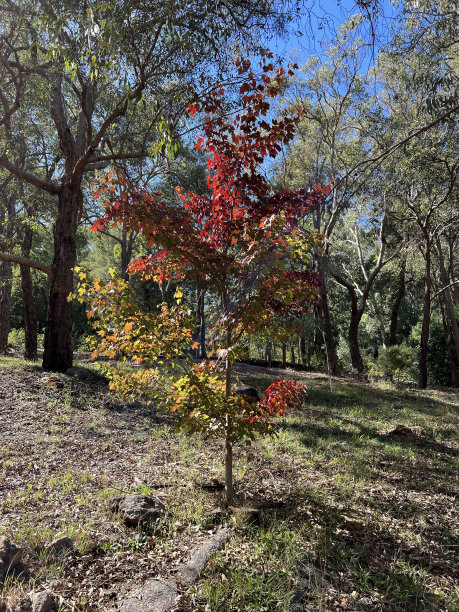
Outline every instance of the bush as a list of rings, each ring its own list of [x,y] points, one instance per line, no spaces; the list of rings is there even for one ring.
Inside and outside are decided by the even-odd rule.
[[[23,348],[25,341],[25,330],[21,328],[17,329],[11,329],[8,336],[8,344],[15,349],[19,350]]]
[[[376,373],[389,379],[398,381],[405,380],[410,380],[417,377],[417,355],[416,350],[412,347],[405,344],[401,344],[386,348],[381,350],[376,365]]]

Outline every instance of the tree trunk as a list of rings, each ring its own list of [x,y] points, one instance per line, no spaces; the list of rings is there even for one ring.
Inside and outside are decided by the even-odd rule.
[[[294,344],[292,342],[290,349],[291,347],[291,363],[294,364],[296,363],[295,354]]]
[[[307,358],[306,351],[306,341],[304,336],[300,336],[299,341],[299,360],[300,358],[302,364],[305,365],[306,363]]]
[[[371,290],[369,294],[374,313],[378,323],[380,331],[382,348],[386,349],[388,342],[383,318],[374,294]]]
[[[323,332],[328,362],[329,371],[333,375],[337,375],[339,371],[338,359],[336,349],[336,344],[334,338],[330,314],[325,276],[322,262],[319,259],[318,263],[318,267],[320,282],[320,295],[321,301],[320,312],[323,325]]]
[[[358,329],[362,314],[357,309],[352,309],[348,335],[351,360],[353,370],[359,373],[364,373],[364,366],[359,346],[358,337]]]
[[[205,306],[205,290],[201,288],[198,291],[198,317],[199,331],[200,353],[200,357],[203,359],[207,358],[206,341],[206,326],[204,306]]]
[[[398,343],[396,336],[399,310],[406,291],[406,258],[402,262],[398,280],[398,285],[391,311],[390,327],[389,331],[388,346],[393,346]]]
[[[1,261],[0,264],[0,353],[6,354],[8,347],[8,339],[10,328],[11,295],[12,291],[12,263],[5,261]]]
[[[50,291],[45,334],[43,362],[43,369],[49,371],[64,372],[73,365],[73,351],[71,334],[72,328],[72,303],[67,299],[73,288],[73,271],[76,261],[76,244],[75,240],[78,214],[82,197],[80,180],[78,188],[65,183],[59,193],[58,214],[53,231],[54,235],[54,256],[52,266],[52,275],[50,281]]]
[[[313,347],[314,353],[319,361],[321,358],[321,349],[324,340],[323,335],[321,331],[321,323],[323,324],[321,309],[318,305],[314,305],[314,328]]]
[[[233,476],[233,458],[232,435],[232,421],[231,416],[227,413],[225,421],[225,477],[225,488],[226,500],[228,504],[232,504],[234,499]],[[231,365],[231,360],[227,351],[225,363],[225,392],[226,398],[229,398],[231,394],[231,378],[232,374]],[[231,331],[229,329],[227,333],[226,344],[228,350],[231,346],[232,340]],[[226,313],[228,309],[226,295],[224,297],[225,309]]]
[[[128,255],[128,242],[126,229],[124,223],[121,232],[121,278],[124,280],[128,280],[129,274],[128,276],[127,268],[129,264],[130,259]]]
[[[287,350],[286,343],[284,342],[282,342],[282,368],[286,368],[287,364],[286,359],[286,354]]]
[[[456,388],[459,387],[459,370],[454,348],[454,345],[450,326],[448,324],[448,319],[445,310],[444,296],[440,293],[439,298],[439,302],[442,318],[446,350],[447,352],[447,359],[451,375],[451,385]]]
[[[24,313],[25,339],[24,357],[26,360],[37,361],[37,317],[33,297],[33,288],[32,281],[30,266],[20,265],[21,279],[21,287]],[[29,258],[32,245],[33,230],[29,225],[24,225],[21,252],[22,257]]]
[[[12,282],[13,267],[11,262],[1,261],[0,264],[0,353],[6,353],[8,346],[8,339],[10,328]],[[4,240],[1,241],[1,250],[9,250],[12,245],[12,241],[14,229],[14,221],[16,214],[16,194],[6,197],[6,205],[4,210],[7,216],[6,224],[3,213],[0,222],[4,227]]]
[[[450,283],[446,269],[440,239],[437,242],[437,251],[439,263],[440,279],[443,287],[448,287],[442,292],[441,297],[444,303],[445,313],[450,326],[456,354],[456,361],[459,365],[459,329],[455,313],[454,305],[450,289],[448,286]]]
[[[321,311],[324,329],[324,336],[327,353],[329,367],[331,375],[337,375],[339,371],[338,359],[336,349],[336,345],[333,334],[327,295],[325,292],[321,296],[322,302]]]
[[[427,240],[425,254],[425,283],[423,309],[423,314],[420,346],[419,353],[419,373],[418,384],[419,388],[424,389],[427,387],[428,374],[427,367],[428,345],[430,330],[431,291],[431,246]]]

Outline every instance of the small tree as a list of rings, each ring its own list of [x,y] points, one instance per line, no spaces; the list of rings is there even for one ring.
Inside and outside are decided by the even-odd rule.
[[[125,224],[128,230],[141,232],[154,252],[133,262],[129,270],[160,281],[171,273],[199,280],[200,286],[215,294],[221,307],[216,315],[214,344],[218,358],[215,362],[187,365],[183,363],[185,375],[170,379],[171,392],[165,400],[171,409],[187,415],[186,424],[193,429],[223,435],[225,442],[225,478],[227,501],[231,502],[234,496],[232,482],[232,448],[235,441],[244,438],[251,439],[257,429],[269,427],[272,415],[281,413],[279,398],[299,398],[299,388],[291,383],[273,387],[263,401],[251,404],[233,392],[232,365],[236,358],[240,341],[249,334],[262,330],[279,335],[279,321],[291,321],[291,315],[302,315],[316,299],[319,283],[309,266],[310,253],[319,240],[318,235],[299,232],[298,223],[315,207],[319,206],[327,190],[319,186],[307,191],[273,193],[260,165],[269,157],[273,158],[293,139],[298,116],[288,116],[268,122],[269,99],[276,97],[284,79],[283,68],[276,70],[270,62],[271,54],[265,53],[260,63],[261,77],[256,77],[248,60],[239,61],[239,76],[246,78],[239,91],[242,109],[233,120],[224,115],[225,92],[223,88],[211,92],[204,101],[190,105],[190,116],[202,111],[205,117],[203,134],[198,138],[196,147],[208,153],[208,185],[212,193],[208,198],[177,189],[181,206],[164,200],[161,194],[126,188],[122,177],[103,182],[97,194],[105,196],[106,215],[92,226],[95,231],[112,222]],[[110,333],[111,353],[127,350],[133,359],[145,358],[135,347],[146,344],[142,317],[140,324],[133,319],[123,324],[123,335],[132,332],[131,337]],[[152,380],[157,374],[132,374],[125,370],[112,376],[112,385],[121,390],[143,385],[143,380]],[[98,297],[90,313],[101,313]],[[276,411],[272,411],[271,396],[276,392]],[[156,361],[159,355],[146,351],[151,361]],[[87,288],[83,286],[78,290],[83,296]]]

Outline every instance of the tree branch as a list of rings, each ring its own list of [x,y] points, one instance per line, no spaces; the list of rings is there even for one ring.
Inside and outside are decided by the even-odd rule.
[[[48,275],[51,279],[52,273],[52,269],[45,265],[30,259],[24,257],[0,252],[0,260],[15,263],[33,268],[41,271]]]

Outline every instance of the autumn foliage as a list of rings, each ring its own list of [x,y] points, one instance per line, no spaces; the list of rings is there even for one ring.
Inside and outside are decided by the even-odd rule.
[[[177,188],[177,201],[168,201],[158,192],[153,193],[127,185],[123,177],[112,174],[103,177],[95,196],[103,199],[106,214],[92,225],[95,232],[110,224],[122,223],[130,231],[141,232],[150,252],[132,263],[129,272],[160,283],[185,277],[196,282],[217,297],[221,307],[215,322],[214,361],[198,363],[180,357],[191,344],[191,314],[182,304],[180,290],[174,306],[162,305],[157,313],[145,313],[135,306],[127,284],[115,279],[102,288],[98,282],[87,283],[85,277],[77,292],[90,300],[89,318],[94,316],[94,325],[98,335],[95,352],[145,363],[135,372],[110,366],[112,387],[124,394],[136,393],[155,398],[170,410],[182,415],[182,424],[190,429],[224,437],[227,455],[227,497],[232,498],[231,470],[232,444],[242,439],[252,439],[257,430],[269,430],[273,418],[281,415],[290,407],[301,405],[305,390],[294,381],[278,381],[270,386],[261,402],[251,403],[234,393],[231,364],[237,358],[239,341],[250,333],[287,333],[292,320],[303,315],[317,298],[319,282],[309,266],[311,251],[321,243],[318,235],[305,233],[302,223],[312,210],[321,205],[329,190],[318,185],[308,190],[274,192],[261,166],[265,161],[276,156],[293,139],[300,114],[268,119],[271,100],[277,96],[286,76],[282,68],[274,68],[269,52],[262,56],[257,77],[248,60],[238,61],[238,74],[244,81],[239,90],[240,111],[234,116],[228,114],[225,88],[218,88],[189,106],[189,115],[201,118],[204,126],[195,146],[208,154],[208,197]]]

